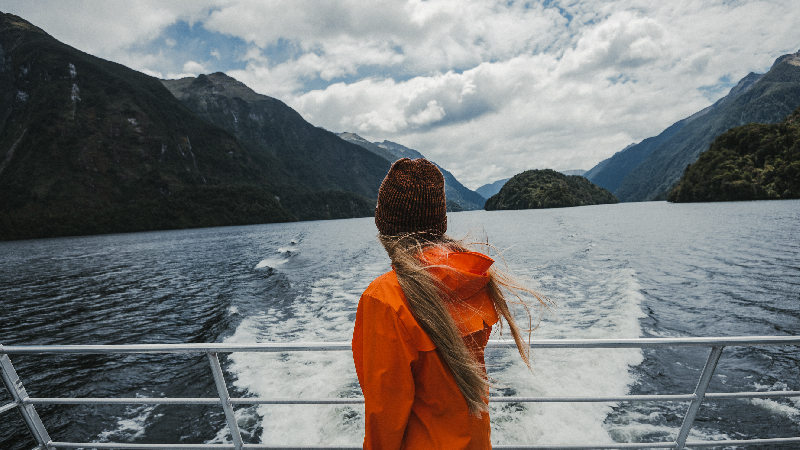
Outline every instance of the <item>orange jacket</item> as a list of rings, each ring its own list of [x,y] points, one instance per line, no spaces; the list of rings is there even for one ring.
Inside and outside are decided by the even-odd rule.
[[[365,398],[365,412],[366,430],[363,449],[490,449],[490,426],[488,412],[477,418],[470,414],[466,401],[457,386],[450,370],[441,360],[433,343],[411,314],[409,304],[399,285],[394,270],[377,277],[363,293],[358,306],[352,344],[356,372]],[[446,265],[453,269],[429,268],[461,301],[448,302],[447,306],[468,346],[480,364],[484,365],[484,349],[493,325],[499,318],[485,287],[489,279],[487,271],[494,261],[483,254],[472,252],[450,252],[436,249],[425,251],[423,258],[430,264]]]

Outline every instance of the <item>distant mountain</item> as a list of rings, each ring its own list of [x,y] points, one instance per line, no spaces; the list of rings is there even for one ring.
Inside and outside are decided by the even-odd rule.
[[[599,185],[610,190],[622,201],[638,201],[664,199],[668,190],[677,182],[687,165],[693,163],[715,138],[730,128],[753,122],[764,123],[780,122],[800,104],[800,52],[779,57],[765,75],[749,73],[724,97],[712,105],[672,125],[657,136],[646,139],[637,144],[631,145],[589,170],[584,176]]]
[[[669,194],[668,200],[674,202],[693,202],[800,198],[800,107],[783,122],[778,124],[750,124],[734,128],[717,137],[706,152],[688,167],[676,186]]]
[[[482,196],[487,199],[494,195],[498,193],[503,186],[510,178],[505,178],[492,183],[486,184],[480,187],[474,191]],[[572,170],[564,170],[559,172],[565,175],[577,175],[582,176],[588,171],[580,169],[576,169]]]
[[[567,175],[548,169],[542,170],[529,170],[516,175],[507,182],[498,193],[488,199],[485,206],[485,210],[528,209],[552,208],[614,203],[618,201],[610,192],[593,184],[587,179],[581,176],[573,175]]]
[[[434,162],[443,174],[445,182],[445,188],[448,205],[448,210],[454,211],[482,209],[485,199],[475,192],[462,185],[451,173]],[[337,135],[344,140],[356,144],[390,162],[406,157],[413,159],[426,157],[418,151],[390,141],[376,142],[370,142],[355,133],[344,132]]]
[[[482,196],[487,199],[498,193],[503,186],[511,178],[506,178],[504,179],[498,180],[492,183],[486,184],[476,189],[476,192]]]
[[[174,80],[161,80],[171,93],[195,113],[207,121],[228,131],[253,153],[266,155],[277,160],[277,165],[287,176],[277,188],[282,203],[300,219],[312,219],[372,214],[379,185],[389,168],[386,160],[361,147],[344,141],[332,133],[307,122],[295,111],[277,99],[256,93],[242,83],[222,72]],[[328,209],[346,198],[353,206],[352,214],[327,213]]]
[[[286,221],[308,218],[354,217],[371,214],[378,185],[389,164],[356,146],[346,145],[330,133],[321,138],[300,135],[303,128],[291,128],[299,119],[288,111],[265,117],[277,124],[276,136],[296,135],[267,148],[242,143],[234,134],[201,118],[172,95],[158,79],[71,48],[15,15],[0,13],[0,218],[0,239],[9,239]],[[306,165],[288,165],[286,153],[297,153],[329,169],[301,176]],[[329,154],[316,159],[295,144],[315,145]],[[353,171],[339,184],[344,177],[336,167],[353,167]],[[321,178],[309,183],[310,176]],[[256,116],[263,111],[252,108]]]

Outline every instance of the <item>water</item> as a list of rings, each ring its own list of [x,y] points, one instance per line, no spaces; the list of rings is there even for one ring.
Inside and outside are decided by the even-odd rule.
[[[358,297],[371,279],[388,269],[388,259],[377,243],[372,219],[346,220],[158,232],[0,243],[0,344],[44,344],[313,341],[349,341]],[[551,311],[535,310],[536,338],[627,338],[647,336],[788,335],[800,332],[800,201],[676,205],[658,202],[546,210],[451,213],[450,234],[492,241],[513,273],[558,303]],[[489,350],[486,361],[500,395],[608,395],[691,392],[707,355],[707,349],[546,350],[535,351],[533,373],[529,373],[510,350]],[[30,395],[39,397],[162,396],[216,396],[206,359],[197,355],[16,355],[12,359]],[[492,438],[496,444],[673,440],[687,403],[663,404],[511,404],[492,406]],[[220,407],[122,406],[50,406],[37,408],[53,439],[62,441],[159,442],[188,443],[225,442],[229,439]],[[243,353],[221,357],[233,396],[302,397],[340,397],[360,395],[349,352],[280,354]],[[236,412],[247,443],[359,445],[363,431],[362,406],[240,406]],[[800,435],[800,399],[706,401],[689,439],[769,438]],[[710,388],[711,392],[778,389],[800,390],[800,350],[794,347],[759,349],[727,348]],[[34,445],[16,411],[0,416],[0,448],[27,449]]]

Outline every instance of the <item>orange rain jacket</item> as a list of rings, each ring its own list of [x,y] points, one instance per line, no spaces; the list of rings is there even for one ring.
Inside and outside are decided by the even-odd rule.
[[[412,315],[408,301],[399,285],[394,270],[377,277],[363,293],[358,306],[352,343],[353,355],[357,374],[365,399],[366,430],[363,449],[491,449],[489,414],[484,412],[480,418],[470,414],[466,401],[457,386],[450,370],[441,360],[433,343]],[[498,321],[498,315],[485,287],[489,279],[488,270],[494,260],[482,254],[473,252],[451,252],[437,248],[425,252],[422,257],[428,264],[445,265],[451,268],[433,267],[428,269],[454,293],[458,301],[448,302],[447,306],[467,345],[480,364],[484,366],[484,350],[493,325]]]

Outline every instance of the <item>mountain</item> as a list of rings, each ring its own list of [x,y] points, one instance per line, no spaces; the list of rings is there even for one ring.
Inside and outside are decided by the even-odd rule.
[[[800,52],[779,57],[766,74],[749,73],[724,97],[712,105],[670,126],[658,135],[629,146],[591,169],[584,176],[600,186],[610,190],[622,201],[641,201],[665,198],[668,190],[677,182],[687,165],[693,163],[715,138],[731,128],[753,122],[772,123],[781,121],[800,104]]]
[[[480,187],[474,191],[482,196],[487,199],[494,195],[498,193],[503,186],[510,178],[505,178],[492,183],[486,184]],[[580,169],[576,169],[572,170],[564,170],[559,172],[565,175],[577,175],[582,176],[588,171]]]
[[[316,161],[330,168],[331,175],[311,184],[280,155],[301,151],[283,142],[268,151],[239,141],[233,133],[212,124],[190,110],[157,79],[112,62],[89,55],[64,44],[17,16],[0,13],[0,193],[0,239],[10,239],[285,221],[307,218],[353,217],[371,214],[378,185],[389,165],[356,146],[349,146],[349,153],[359,157],[348,158],[346,152],[330,151],[331,156]],[[356,167],[343,185],[335,184],[341,173],[335,166]],[[360,166],[352,161],[363,157],[368,162]],[[329,151],[325,143],[321,141],[321,151]],[[334,135],[329,142],[340,143]]]
[[[778,124],[750,124],[734,128],[717,137],[708,149],[692,164],[688,167],[674,189],[669,192],[668,200],[672,202],[693,202],[800,198],[800,107],[783,122]]]
[[[99,59],[57,41],[41,30],[15,15],[0,14],[0,193],[0,239],[7,239],[196,226],[293,220],[292,214],[277,202],[270,181],[275,172],[270,169],[270,159],[260,160],[245,151],[231,135],[195,116],[171,95],[158,80],[115,63]]]
[[[389,167],[387,161],[357,145],[343,141],[333,133],[309,124],[295,111],[279,100],[256,93],[242,83],[222,72],[174,80],[161,80],[165,87],[187,107],[203,119],[224,129],[236,138],[252,153],[265,155],[276,160],[278,168],[288,176],[276,184],[282,203],[300,219],[328,218],[321,213],[330,205],[347,199],[354,205],[352,215],[368,216],[372,214],[379,186]]]
[[[435,163],[444,176],[446,194],[448,206],[448,210],[453,211],[482,209],[485,199],[477,193],[465,187],[448,171]],[[344,132],[337,135],[344,140],[356,144],[390,162],[406,157],[413,159],[426,157],[418,151],[387,140],[380,142],[370,142],[355,133]]]
[[[476,189],[476,192],[482,196],[487,199],[498,193],[503,186],[511,179],[509,177],[504,179],[498,180],[492,183],[486,184]]]
[[[610,192],[593,184],[587,179],[581,176],[573,175],[567,175],[548,169],[542,170],[529,170],[516,175],[505,184],[498,193],[486,200],[485,210],[528,209],[552,208],[614,203],[619,202]]]

